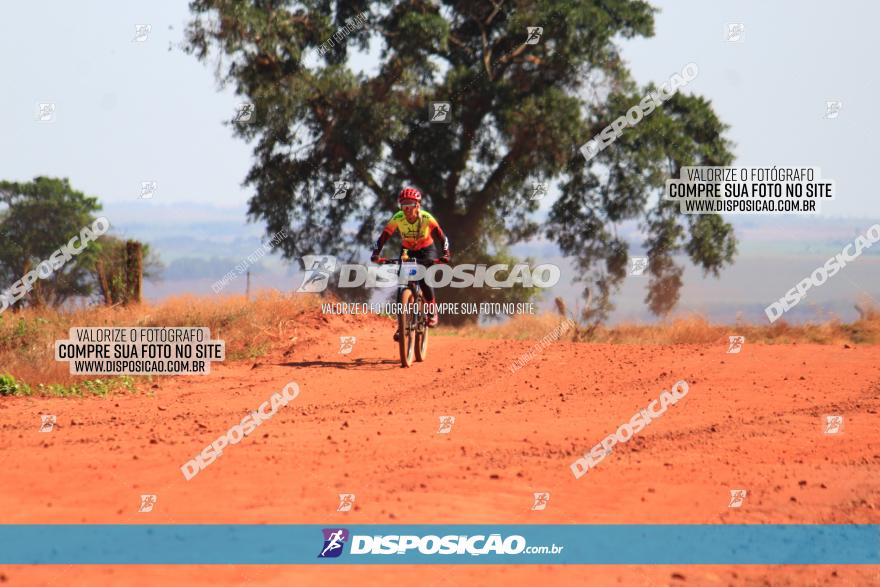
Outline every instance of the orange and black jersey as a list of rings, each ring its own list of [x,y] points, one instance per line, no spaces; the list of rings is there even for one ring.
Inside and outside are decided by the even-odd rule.
[[[449,255],[449,242],[437,221],[428,211],[420,210],[418,219],[414,223],[410,223],[402,210],[394,214],[385,227],[376,243],[376,252],[380,252],[387,241],[397,229],[400,233],[402,240],[402,247],[411,251],[419,251],[427,248],[435,243],[442,250],[444,257]]]

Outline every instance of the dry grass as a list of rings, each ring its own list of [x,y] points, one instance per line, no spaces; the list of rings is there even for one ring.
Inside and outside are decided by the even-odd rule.
[[[130,378],[88,379],[69,375],[67,363],[54,361],[54,341],[68,338],[68,330],[75,326],[209,326],[213,338],[225,340],[227,361],[259,357],[274,348],[291,347],[293,343],[314,337],[326,321],[321,318],[318,298],[309,296],[285,296],[278,292],[266,292],[249,302],[243,298],[211,298],[179,297],[154,306],[146,305],[114,308],[94,307],[68,312],[28,309],[0,314],[0,393],[15,393],[15,384],[30,385],[35,392],[44,383],[42,392],[59,394],[104,393],[115,387],[134,389]],[[705,318],[698,316],[678,319],[656,325],[626,324],[589,330],[582,327],[567,329],[560,339],[619,344],[726,344],[729,335],[744,335],[748,343],[880,344],[880,310],[862,302],[859,306],[860,319],[849,324],[834,320],[816,324],[790,325],[781,319],[772,325],[737,324],[733,325],[710,324]],[[535,316],[519,316],[497,326],[485,327],[470,326],[458,329],[441,326],[436,335],[481,338],[538,340],[557,329],[565,318],[558,313]],[[8,374],[15,379],[2,378]]]
[[[290,341],[295,318],[308,311],[314,311],[314,300],[285,297],[277,292],[266,292],[249,302],[242,297],[216,299],[189,297],[174,298],[156,306],[146,305],[108,308],[99,306],[63,313],[52,309],[24,309],[18,312],[6,311],[0,317],[0,374],[11,374],[18,380],[35,388],[40,384],[58,384],[68,386],[85,381],[85,377],[69,375],[68,363],[54,361],[54,343],[56,339],[67,339],[69,328],[77,326],[189,326],[210,327],[212,338],[225,340],[227,360],[255,358],[265,353],[276,344]]]
[[[535,340],[543,337],[555,329],[566,319],[558,314],[547,313],[538,315],[519,315],[501,324],[483,327],[472,325],[456,328],[442,325],[442,315],[440,325],[434,332],[440,336],[454,336],[466,338],[482,338],[520,340]],[[571,333],[563,338],[571,339]]]
[[[591,330],[582,326],[567,332],[561,339],[614,344],[711,344],[726,343],[731,335],[745,336],[747,342],[777,344],[804,343],[827,344],[880,344],[880,309],[862,301],[858,306],[861,318],[851,323],[843,323],[838,320],[792,325],[781,319],[772,324],[750,324],[741,322],[731,325],[709,323],[704,317],[696,315],[650,325],[626,323],[611,327],[600,326]],[[548,313],[536,316],[525,315],[516,317],[500,325],[481,328],[472,326],[459,329],[441,328],[440,335],[482,338],[526,340],[538,340],[557,328],[565,318],[559,314]]]
[[[830,344],[880,344],[880,314],[848,324],[835,320],[819,323],[807,323],[794,326],[781,319],[771,325],[760,325],[741,323],[732,325],[710,324],[704,317],[696,316],[678,319],[656,325],[623,324],[612,328],[599,327],[592,333],[583,335],[582,339],[597,342],[631,344],[705,344],[726,343],[730,335],[745,336],[746,341],[752,343],[782,344],[799,343]]]

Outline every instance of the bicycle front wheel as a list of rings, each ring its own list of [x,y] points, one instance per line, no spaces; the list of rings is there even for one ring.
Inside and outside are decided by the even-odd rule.
[[[419,299],[419,312],[417,315],[415,325],[415,361],[422,362],[426,360],[428,352],[428,337],[427,316],[422,306],[424,300],[420,294]]]
[[[409,367],[413,363],[415,351],[414,322],[417,318],[413,312],[415,305],[411,289],[403,289],[400,296],[400,311],[398,315],[399,348],[399,352],[401,367]]]

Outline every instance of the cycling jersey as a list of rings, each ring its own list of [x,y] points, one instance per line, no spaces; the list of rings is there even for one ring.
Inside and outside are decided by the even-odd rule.
[[[403,248],[414,251],[422,250],[436,243],[442,248],[444,255],[448,255],[449,247],[448,240],[434,217],[428,211],[420,210],[418,219],[414,223],[410,223],[402,210],[394,214],[383,230],[376,244],[376,251],[381,251],[385,243],[396,230],[400,232]]]

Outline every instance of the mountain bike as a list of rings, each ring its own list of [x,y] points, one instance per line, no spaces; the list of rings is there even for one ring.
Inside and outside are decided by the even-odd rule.
[[[396,297],[398,312],[397,318],[398,328],[395,338],[398,342],[400,362],[402,368],[410,367],[414,361],[422,362],[427,358],[428,346],[428,335],[427,314],[424,310],[424,297],[417,281],[409,280],[404,284],[399,284]],[[399,266],[398,273],[398,279],[402,275],[409,277],[415,275],[418,263],[408,257],[406,249],[398,259],[391,259],[379,258],[377,264],[395,264]]]

